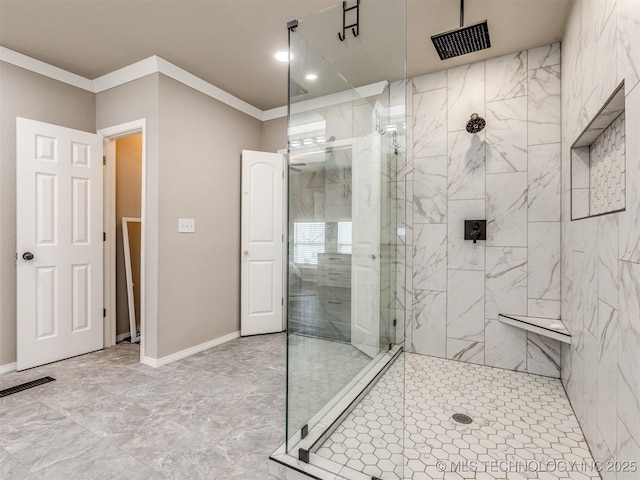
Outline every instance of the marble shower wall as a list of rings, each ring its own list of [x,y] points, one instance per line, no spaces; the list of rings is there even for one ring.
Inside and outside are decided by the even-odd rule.
[[[640,461],[640,137],[637,132],[640,126],[640,2],[636,0],[574,0],[562,44],[562,152],[563,186],[562,317],[575,342],[562,350],[562,380],[596,461]],[[593,218],[570,221],[570,146],[623,79],[625,83],[626,177],[626,211]],[[605,472],[601,473],[605,480],[638,479],[639,472]]]
[[[406,304],[413,307],[406,324],[406,348],[411,352],[557,377],[560,373],[560,348],[558,343],[497,321],[499,313],[556,317],[560,314],[560,153],[560,44],[553,44],[414,78],[409,81],[407,107],[410,146],[406,196],[408,224],[414,228],[407,230],[405,253],[408,273]],[[474,244],[463,239],[464,219],[487,219],[487,240]],[[477,135],[466,132],[465,126],[473,112],[487,119],[487,127]]]

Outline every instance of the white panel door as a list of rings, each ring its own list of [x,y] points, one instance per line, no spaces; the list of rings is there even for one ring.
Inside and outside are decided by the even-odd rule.
[[[98,135],[25,119],[17,118],[17,369],[21,370],[101,349],[103,345],[103,221],[102,138]]]
[[[380,341],[380,228],[381,214],[380,210],[381,180],[381,140],[379,134],[371,134],[356,140],[353,145],[352,172],[352,266],[351,343],[357,348],[372,357],[379,353]]]
[[[279,332],[283,331],[283,161],[283,156],[279,154],[244,150],[242,154],[242,215],[241,248],[242,261],[241,272],[241,336]]]

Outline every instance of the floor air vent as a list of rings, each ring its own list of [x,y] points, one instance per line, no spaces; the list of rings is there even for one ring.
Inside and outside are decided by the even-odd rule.
[[[56,380],[51,377],[47,376],[26,383],[5,389],[0,391],[0,398],[20,392],[31,388],[45,384]]]

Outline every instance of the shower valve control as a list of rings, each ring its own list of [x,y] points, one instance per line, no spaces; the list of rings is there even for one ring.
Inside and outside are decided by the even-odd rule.
[[[465,220],[464,231],[464,240],[472,240],[474,244],[479,240],[486,240],[486,220]]]

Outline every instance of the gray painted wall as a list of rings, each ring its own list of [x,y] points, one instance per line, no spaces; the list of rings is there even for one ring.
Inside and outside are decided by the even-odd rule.
[[[147,122],[146,227],[151,234],[146,238],[146,356],[159,358],[239,330],[240,278],[240,208],[241,150],[246,149],[260,150],[262,126],[260,122],[167,77],[154,74],[95,95],[2,62],[0,76],[1,121],[0,175],[3,180],[0,192],[1,271],[0,276],[0,365],[15,362],[15,117],[19,116],[88,131],[93,131],[144,118]],[[177,234],[177,221],[180,216],[196,218],[196,234]],[[158,242],[152,240],[156,231]],[[161,128],[165,138],[160,139]]]
[[[276,152],[280,149],[287,149],[287,117],[284,117],[262,122],[261,139],[261,143],[260,150],[267,152]]]
[[[146,228],[149,233],[145,240],[145,255],[146,259],[145,272],[146,277],[145,326],[145,355],[157,359],[158,346],[157,337],[159,333],[157,328],[158,266],[158,245],[154,233],[158,231],[158,193],[159,155],[159,74],[153,74],[148,76],[106,91],[96,95],[96,128],[101,129],[145,118],[147,131],[146,146],[147,161],[146,168]]]
[[[0,186],[0,365],[16,362],[16,271],[15,264],[16,242],[16,170],[16,117],[22,117],[95,133],[95,111],[94,94],[0,61],[0,177],[1,181]]]
[[[160,137],[159,205],[158,213],[159,241],[158,302],[158,356],[162,357],[239,330],[240,302],[240,215],[241,153],[243,149],[260,150],[261,122],[177,82],[165,76],[160,76],[159,103]],[[179,217],[196,218],[196,230],[194,234],[177,233],[177,225]]]

